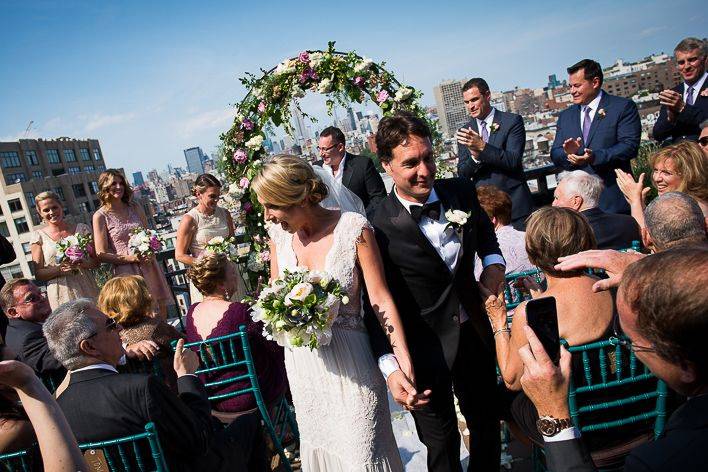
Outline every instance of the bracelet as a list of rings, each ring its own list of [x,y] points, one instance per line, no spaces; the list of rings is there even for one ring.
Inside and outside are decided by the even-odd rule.
[[[501,332],[511,333],[510,332],[510,328],[501,328],[497,330],[496,329],[493,333],[493,336],[495,336]]]

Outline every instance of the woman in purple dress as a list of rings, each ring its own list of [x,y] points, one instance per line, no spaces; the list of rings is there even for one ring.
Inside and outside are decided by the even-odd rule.
[[[97,258],[102,262],[113,264],[115,275],[139,275],[143,277],[156,304],[156,312],[160,320],[165,320],[167,316],[167,305],[172,303],[172,294],[164,274],[154,256],[144,257],[132,254],[127,245],[134,229],[148,229],[147,218],[139,205],[132,201],[132,191],[121,172],[115,169],[108,169],[99,175],[99,197],[103,205],[93,216],[93,227]]]
[[[286,392],[286,382],[283,349],[273,342],[267,340],[262,336],[263,324],[252,322],[249,307],[242,303],[229,301],[233,293],[237,288],[237,275],[235,267],[224,254],[207,254],[195,261],[188,271],[189,277],[203,296],[203,301],[191,305],[187,315],[186,332],[188,342],[194,342],[235,333],[241,325],[246,325],[252,355],[264,401],[269,405]],[[238,412],[250,410],[257,406],[253,394],[244,394],[221,401],[213,405],[213,409],[220,412]],[[245,367],[236,371],[201,376],[204,382],[213,382],[247,374]],[[209,394],[223,394],[240,390],[248,387],[250,381],[245,380],[227,384]]]

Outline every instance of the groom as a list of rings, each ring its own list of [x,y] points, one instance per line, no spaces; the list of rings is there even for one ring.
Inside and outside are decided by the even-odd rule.
[[[495,403],[497,388],[494,342],[489,321],[483,309],[473,267],[476,252],[485,266],[479,282],[496,294],[504,280],[504,264],[491,222],[478,203],[474,184],[464,178],[434,180],[436,167],[429,128],[425,122],[412,114],[400,113],[381,120],[376,137],[377,152],[385,170],[393,179],[395,187],[381,203],[372,221],[382,256],[387,282],[402,319],[415,373],[417,395],[411,395],[412,386],[398,366],[389,344],[371,310],[367,310],[366,318],[373,351],[396,401],[412,411],[419,437],[427,448],[428,471],[462,471],[459,459],[460,439],[453,400],[453,388],[470,432],[470,458],[468,471],[498,470],[500,457],[499,424]],[[459,210],[456,216],[446,216],[449,210]]]

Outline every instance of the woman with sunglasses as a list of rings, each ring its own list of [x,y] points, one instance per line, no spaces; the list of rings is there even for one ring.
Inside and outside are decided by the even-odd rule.
[[[669,192],[676,191],[685,193],[695,199],[703,211],[704,216],[708,217],[708,159],[701,148],[696,142],[684,141],[679,143],[662,148],[652,155],[649,160],[652,171],[651,180],[659,195]],[[631,208],[631,213],[641,227],[645,226],[643,213],[646,205],[646,198],[651,188],[644,186],[645,175],[641,174],[636,182],[630,174],[616,168],[617,182]]]
[[[98,261],[94,258],[95,254],[88,253],[82,261],[72,263],[67,260],[57,262],[57,243],[62,239],[77,233],[91,235],[91,229],[84,223],[73,223],[65,220],[63,208],[59,196],[53,192],[46,191],[39,194],[34,198],[37,211],[46,225],[34,231],[30,237],[32,259],[35,264],[35,275],[37,280],[47,281],[47,298],[53,310],[63,303],[79,298],[90,298],[95,300],[98,295],[98,289],[91,269],[98,267]]]

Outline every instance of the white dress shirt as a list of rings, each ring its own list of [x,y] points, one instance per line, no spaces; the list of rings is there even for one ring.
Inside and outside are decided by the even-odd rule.
[[[700,79],[692,85],[688,85],[688,84],[684,82],[684,86],[683,99],[686,104],[688,97],[688,91],[689,87],[693,87],[692,96],[693,94],[693,101],[694,105],[700,95],[700,91],[708,76],[708,72],[704,72],[704,73]]]
[[[336,174],[330,165],[323,163],[322,167],[328,171],[338,183],[342,183],[343,170],[345,165],[345,161],[347,156],[346,151],[340,162]]]
[[[70,373],[73,374],[78,372],[91,370],[102,369],[111,371],[115,373],[118,373],[117,369],[113,366],[106,363],[97,363],[99,364],[94,364],[84,367],[77,369],[71,370]]]
[[[594,118],[597,111],[603,94],[602,89],[598,94],[589,104],[585,105],[581,105],[580,122],[580,129],[583,130],[583,121],[585,116],[585,112],[586,108],[590,108],[590,113],[591,124],[593,120],[594,122]]]
[[[490,111],[485,118],[481,120],[478,118],[475,119],[478,129],[478,134],[482,137],[482,127],[485,126],[488,134],[488,140],[491,135],[492,131],[491,130],[491,124],[492,126],[495,110],[492,106]],[[476,157],[475,153],[469,152],[473,160],[478,163],[480,162]]]

